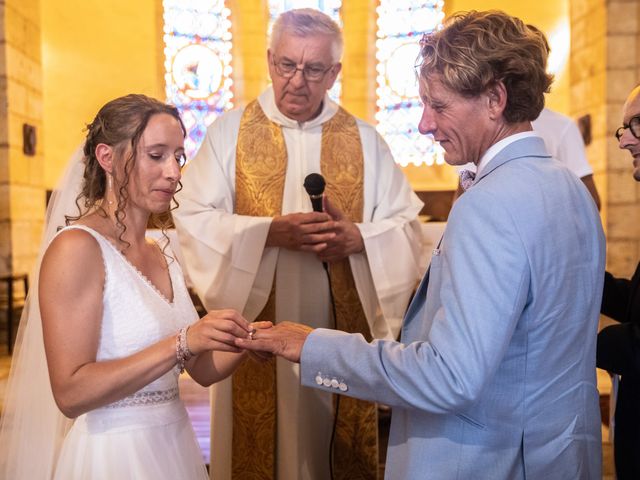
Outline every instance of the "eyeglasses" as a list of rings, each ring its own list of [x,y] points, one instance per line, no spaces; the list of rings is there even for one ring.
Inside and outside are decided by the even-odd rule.
[[[631,133],[636,139],[640,139],[640,114],[631,118],[628,124],[624,124],[616,130],[615,135],[616,139],[619,141],[623,134],[625,129],[630,129]]]
[[[332,65],[326,68],[320,65],[306,65],[302,68],[299,68],[296,63],[288,60],[280,60],[278,61],[274,59],[273,64],[278,75],[288,79],[294,77],[297,71],[301,71],[305,80],[312,82],[318,82],[322,80],[328,71],[332,69],[334,65]]]

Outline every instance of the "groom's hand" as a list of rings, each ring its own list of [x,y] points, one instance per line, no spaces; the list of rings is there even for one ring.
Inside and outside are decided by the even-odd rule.
[[[252,359],[260,363],[270,360],[273,356],[270,352],[250,350],[247,352]],[[249,335],[249,340],[253,337],[258,329],[264,329],[273,327],[273,323],[270,321],[259,321],[249,324],[252,330]]]
[[[263,329],[256,329],[250,338],[236,338],[235,342],[238,347],[252,351],[259,352],[267,352],[284,358],[293,362],[299,363],[302,349],[307,337],[313,330],[312,328],[301,324],[289,322],[282,322],[271,328]]]

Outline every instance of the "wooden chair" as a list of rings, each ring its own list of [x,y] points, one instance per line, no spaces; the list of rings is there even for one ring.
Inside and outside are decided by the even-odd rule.
[[[0,298],[0,308],[6,308],[7,314],[7,346],[9,354],[12,354],[13,348],[13,335],[14,319],[18,316],[24,306],[29,287],[27,274],[13,274],[9,275],[0,276],[0,284],[3,283],[6,285],[4,289],[6,296]],[[23,282],[23,292],[17,291],[14,287],[17,282]]]

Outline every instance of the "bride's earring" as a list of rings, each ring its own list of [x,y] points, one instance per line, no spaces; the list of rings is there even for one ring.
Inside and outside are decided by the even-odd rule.
[[[113,189],[113,180],[111,174],[107,173],[107,192],[106,194],[108,199],[108,203],[110,206],[113,205],[112,191]]]

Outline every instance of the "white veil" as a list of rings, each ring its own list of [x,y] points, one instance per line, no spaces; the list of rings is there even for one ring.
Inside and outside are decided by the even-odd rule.
[[[82,145],[73,155],[61,182],[50,198],[45,221],[45,226],[36,265],[30,277],[31,287],[22,314],[5,395],[3,413],[0,425],[0,479],[50,479],[53,475],[61,443],[72,422],[61,414],[55,403],[52,393],[45,355],[38,297],[39,272],[42,256],[59,228],[65,225],[65,215],[79,215],[76,199],[81,191],[84,172],[83,149]],[[84,202],[79,204],[84,209]]]

